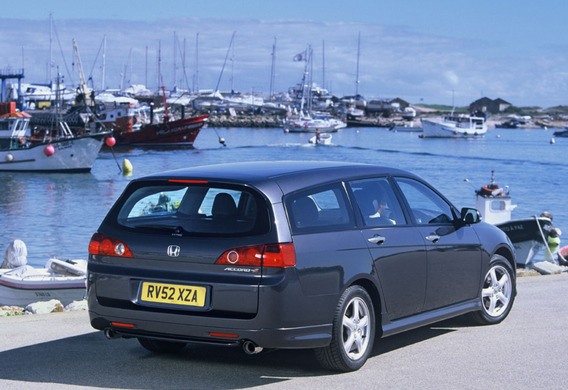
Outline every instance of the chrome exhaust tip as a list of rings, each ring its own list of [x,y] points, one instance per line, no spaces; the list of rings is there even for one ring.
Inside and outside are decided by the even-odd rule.
[[[122,337],[116,333],[112,328],[107,328],[104,330],[104,334],[107,339],[111,340],[116,339]]]
[[[249,355],[252,355],[257,354],[263,351],[263,347],[258,346],[253,342],[248,340],[244,342],[242,346],[245,353]]]

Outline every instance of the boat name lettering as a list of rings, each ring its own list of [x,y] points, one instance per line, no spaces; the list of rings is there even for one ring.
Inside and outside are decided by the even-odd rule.
[[[54,145],[58,150],[62,150],[67,149],[72,147],[72,143],[69,141],[62,141],[64,142],[60,142]]]
[[[41,297],[49,297],[51,296],[49,292],[41,291],[36,291],[35,294],[36,296]]]

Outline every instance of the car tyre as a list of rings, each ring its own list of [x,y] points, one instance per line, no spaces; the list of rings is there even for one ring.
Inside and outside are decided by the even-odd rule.
[[[512,267],[508,261],[502,256],[498,255],[494,255],[491,260],[480,291],[481,310],[471,313],[470,318],[473,322],[483,325],[490,325],[499,323],[505,319],[512,308],[516,293],[516,285],[514,272]]]
[[[152,352],[159,353],[177,353],[181,351],[185,347],[187,343],[181,342],[176,342],[161,340],[152,339],[143,337],[138,337],[139,343],[146,349]]]
[[[372,351],[375,336],[376,322],[372,300],[366,290],[360,286],[355,285],[346,289],[339,301],[334,315],[332,331],[332,338],[329,346],[321,348],[315,350],[316,358],[323,367],[330,370],[347,372],[357,370],[363,366]]]

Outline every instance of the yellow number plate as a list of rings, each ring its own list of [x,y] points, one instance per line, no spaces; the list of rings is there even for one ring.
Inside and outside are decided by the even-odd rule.
[[[172,304],[190,306],[204,307],[206,298],[207,289],[203,287],[169,284],[149,282],[143,282],[140,295],[140,300],[144,302],[150,302]]]

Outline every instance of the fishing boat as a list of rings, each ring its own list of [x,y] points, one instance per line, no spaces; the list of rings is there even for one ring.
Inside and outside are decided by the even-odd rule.
[[[174,120],[169,120],[166,115],[162,122],[143,125],[138,130],[134,130],[127,132],[117,129],[113,132],[118,145],[139,146],[192,146],[197,136],[209,117],[209,115],[205,114],[192,117]]]
[[[62,172],[69,173],[90,171],[101,148],[103,141],[109,132],[86,133],[81,135],[75,135],[64,121],[59,121],[56,129],[44,128],[36,132],[32,132],[29,125],[30,115],[24,112],[17,112],[15,102],[0,103],[0,171]]]
[[[86,260],[61,260],[54,258],[49,259],[44,268],[37,268],[27,265],[27,250],[24,243],[20,240],[14,240],[9,244],[5,258],[12,261],[5,260],[0,271],[0,305],[19,306],[24,307],[32,303],[46,301],[54,299],[58,300],[65,306],[72,302],[85,299],[86,291],[86,274],[87,264]]]
[[[453,114],[434,119],[421,118],[423,133],[423,138],[465,138],[480,137],[484,136],[487,131],[487,126],[485,117],[481,116],[465,115],[456,115]]]
[[[546,244],[549,236],[554,228],[552,222],[552,217],[547,213],[522,219],[512,219],[511,215],[516,206],[512,204],[512,200],[508,187],[502,188],[497,185],[494,176],[494,171],[492,171],[490,184],[483,186],[478,190],[476,190],[476,207],[482,216],[484,221],[493,224],[498,227],[506,233],[516,249],[516,261],[519,267],[526,267],[530,265],[537,254]]]

